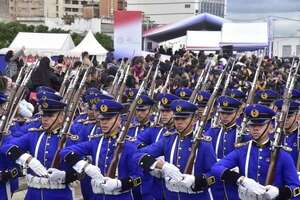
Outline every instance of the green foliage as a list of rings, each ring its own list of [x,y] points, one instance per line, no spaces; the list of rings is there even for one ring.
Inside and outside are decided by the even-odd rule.
[[[76,47],[79,43],[80,43],[83,38],[80,34],[76,33],[72,33],[71,36]]]
[[[97,33],[96,32],[95,37],[100,44],[106,49],[109,50],[113,48],[113,41],[111,37],[105,34],[101,33]]]
[[[68,33],[70,32],[59,28],[49,29],[47,26],[41,25],[36,26],[30,25],[21,24],[17,22],[10,22],[6,23],[4,22],[0,22],[0,49],[3,48],[8,47],[19,32],[28,32],[49,33]],[[95,37],[96,37],[97,41],[105,48],[109,50],[113,48],[113,42],[111,37],[102,33],[96,33]],[[81,35],[77,33],[72,33],[71,36],[73,40],[75,45],[78,45],[84,37],[84,36]]]

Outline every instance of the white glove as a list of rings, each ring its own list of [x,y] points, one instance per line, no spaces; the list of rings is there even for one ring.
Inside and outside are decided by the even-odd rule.
[[[190,188],[194,185],[195,181],[195,176],[193,175],[187,174],[183,174],[183,181],[182,179],[179,183],[179,185],[183,187]]]
[[[172,164],[165,162],[162,168],[162,172],[165,178],[168,178],[173,179],[174,182],[178,182],[182,180],[183,179],[183,175],[182,174],[178,168]]]
[[[297,172],[298,178],[300,181],[300,172]]]
[[[238,181],[238,183],[245,187],[250,194],[252,192],[257,195],[261,195],[265,193],[266,191],[265,187],[262,185],[258,183],[252,179],[245,177],[240,177]]]
[[[104,177],[103,176],[101,173],[100,169],[97,166],[90,164],[85,168],[85,173],[93,179],[96,179],[103,180]]]
[[[98,167],[88,163],[87,161],[81,160],[77,162],[73,167],[73,169],[79,173],[82,173],[83,171],[89,176],[93,179],[103,179],[103,175],[101,173],[100,169]]]
[[[67,172],[63,171],[53,168],[49,168],[48,170],[49,178],[50,182],[62,184],[65,183],[66,173]]]
[[[255,199],[256,200],[265,200],[264,197],[264,195],[258,195],[251,191],[250,191],[245,187],[241,185],[238,186],[238,190],[239,198],[242,200],[251,200]]]
[[[120,190],[122,186],[121,181],[117,179],[113,179],[108,177],[104,177],[104,180],[102,184],[102,187],[104,191],[104,193],[111,193],[115,191]]]
[[[264,195],[265,199],[268,200],[272,200],[279,196],[279,189],[276,187],[271,185],[267,185],[266,187],[265,185],[266,190],[267,190]]]
[[[48,176],[47,170],[46,169],[37,159],[33,157],[29,154],[27,153],[23,153],[16,161],[16,163],[24,167],[27,167],[26,164],[27,160],[31,158],[31,159],[28,164],[28,167],[34,171],[35,174],[39,176]]]
[[[157,178],[162,178],[162,171],[158,169],[154,169],[149,172],[150,174],[151,175]]]
[[[93,192],[93,193],[98,194],[103,194],[104,192],[103,187],[102,189],[103,180],[97,179],[93,179],[91,180],[91,184]]]

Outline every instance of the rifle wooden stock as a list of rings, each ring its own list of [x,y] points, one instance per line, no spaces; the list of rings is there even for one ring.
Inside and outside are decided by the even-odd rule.
[[[132,119],[134,115],[137,104],[137,102],[140,97],[142,93],[145,89],[146,83],[148,82],[153,66],[154,65],[152,65],[142,83],[134,100],[132,104],[130,105],[129,112],[125,125],[122,128],[118,139],[116,148],[114,152],[113,158],[107,172],[107,176],[111,178],[115,178],[116,176],[116,172],[119,161],[120,160],[126,136],[128,132]]]
[[[228,69],[228,64],[224,69],[222,73],[220,75],[216,84],[213,92],[202,114],[200,124],[198,130],[196,130],[196,134],[192,145],[192,150],[189,156],[187,163],[185,167],[184,173],[187,174],[192,174],[193,169],[195,160],[196,153],[198,148],[199,148],[200,142],[203,136],[203,132],[205,127],[205,125],[207,122],[215,101],[217,97],[218,92],[223,79]]]
[[[289,110],[289,102],[292,95],[292,90],[293,90],[297,75],[299,67],[300,62],[299,61],[296,67],[292,66],[292,67],[289,74],[288,81],[286,84],[286,87],[284,92],[282,109],[281,110],[279,120],[276,127],[275,128],[275,136],[273,145],[272,150],[270,164],[269,166],[265,184],[268,185],[272,185],[275,178],[275,172],[276,164],[278,159],[278,155],[282,146],[283,132],[285,123]],[[295,68],[295,72],[291,72],[294,70]]]

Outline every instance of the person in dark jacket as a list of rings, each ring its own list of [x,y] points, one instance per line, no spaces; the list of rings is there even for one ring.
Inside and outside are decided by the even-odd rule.
[[[32,91],[35,91],[37,87],[42,86],[46,86],[54,89],[57,90],[59,89],[61,84],[63,80],[63,77],[60,77],[54,73],[50,66],[50,60],[48,57],[44,57],[42,58],[41,59],[39,65],[35,71],[33,73],[31,78],[32,86]]]

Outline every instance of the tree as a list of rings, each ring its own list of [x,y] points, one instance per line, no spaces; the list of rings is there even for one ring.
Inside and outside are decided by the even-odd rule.
[[[76,47],[79,43],[80,43],[83,38],[80,34],[76,33],[72,33],[71,36]]]
[[[35,31],[33,32],[42,33],[48,33],[49,32],[49,28],[47,26],[41,25],[39,25],[35,27]]]
[[[111,37],[103,33],[97,33],[96,32],[95,37],[100,44],[106,49],[109,50],[113,48],[113,41]]]

